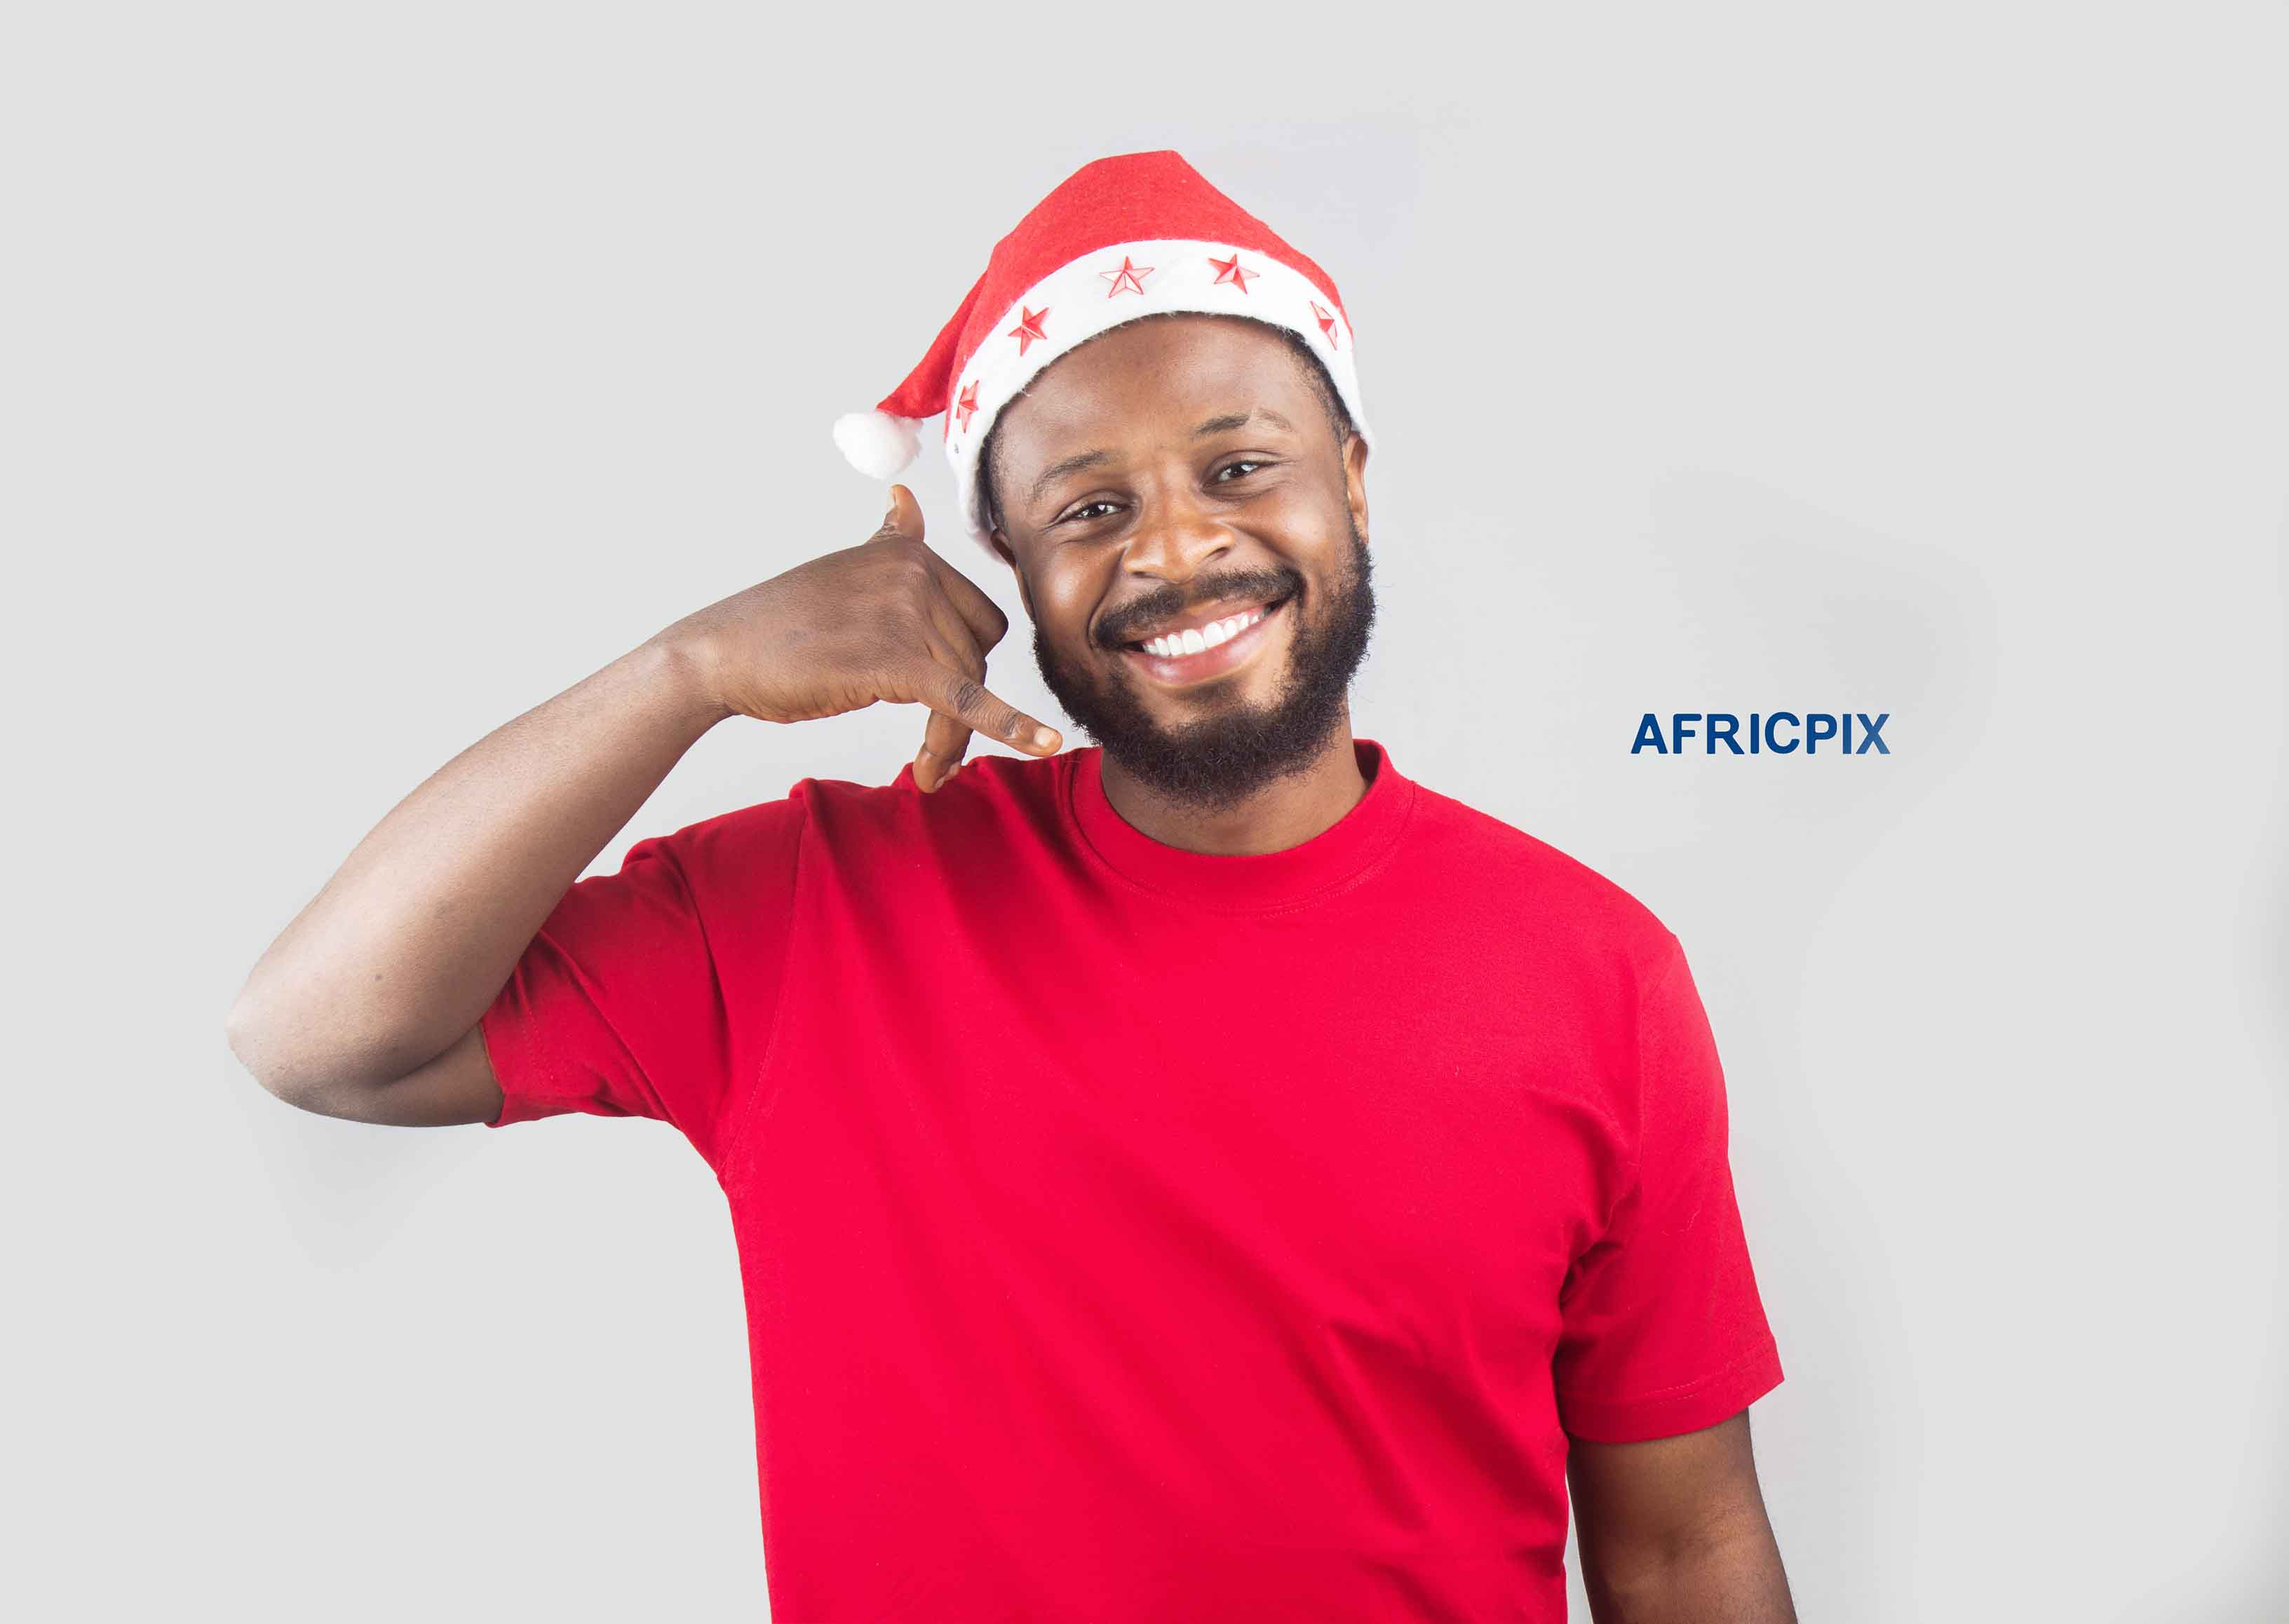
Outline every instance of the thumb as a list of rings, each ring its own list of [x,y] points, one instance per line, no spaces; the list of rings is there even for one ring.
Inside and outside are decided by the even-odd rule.
[[[888,510],[882,521],[885,529],[917,539],[924,537],[924,520],[919,503],[909,490],[902,484],[894,483],[889,490]]]

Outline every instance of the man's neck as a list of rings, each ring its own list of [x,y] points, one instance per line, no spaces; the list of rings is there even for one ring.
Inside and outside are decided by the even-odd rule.
[[[1311,764],[1299,772],[1280,776],[1240,803],[1210,813],[1172,800],[1130,776],[1108,751],[1101,756],[1100,776],[1106,799],[1125,822],[1149,838],[1173,848],[1208,855],[1253,855],[1283,850],[1305,843],[1337,823],[1357,805],[1368,790],[1346,715]]]

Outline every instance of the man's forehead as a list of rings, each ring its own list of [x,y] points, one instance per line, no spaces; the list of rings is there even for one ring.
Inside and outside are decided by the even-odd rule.
[[[1009,449],[1021,442],[1031,454],[1055,455],[1050,442],[1065,437],[1143,428],[1189,437],[1208,420],[1268,411],[1277,426],[1294,426],[1296,402],[1309,388],[1292,350],[1279,336],[1248,323],[1197,318],[1142,321],[1113,330],[1063,356],[1032,383],[1005,415]]]

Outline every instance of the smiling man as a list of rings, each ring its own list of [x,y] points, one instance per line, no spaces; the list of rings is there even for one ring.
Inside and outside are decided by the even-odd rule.
[[[1165,151],[1089,164],[1026,216],[898,392],[836,426],[846,454],[887,478],[940,411],[970,541],[1014,576],[1048,686],[1093,744],[1075,750],[984,686],[1007,617],[932,547],[903,485],[876,534],[696,613],[459,755],[391,812],[262,959],[231,1014],[232,1044],[266,1087],[306,1110],[379,1123],[506,1125],[571,1112],[663,1119],[688,1138],[725,1191],[746,1279],[770,1604],[785,1620],[1562,1619],[1569,1480],[1588,1592],[1600,1620],[1783,1620],[1794,1616],[1750,1453],[1747,1407],[1782,1380],[1730,1182],[1722,1069],[1679,943],[1641,904],[1548,845],[1407,777],[1382,743],[1352,736],[1347,697],[1374,625],[1364,426],[1347,313],[1324,272]],[[790,724],[887,701],[927,706],[921,750],[888,786],[805,777],[786,796],[637,843],[618,873],[574,881],[699,736],[733,716]],[[963,760],[977,732],[1023,752]]]
[[[1375,609],[1364,536],[1366,446],[1325,374],[1293,335],[1246,318],[1178,314],[1138,318],[1077,349],[1005,411],[982,445],[980,477],[995,551],[1016,569],[1044,680],[1068,714],[1098,744],[1124,808],[1152,796],[1181,823],[1222,824],[1207,850],[1260,848],[1264,812],[1283,799],[1299,826],[1324,827],[1357,799],[1361,788],[1347,732],[1349,685],[1366,652]],[[1245,551],[1222,532],[1237,520],[1264,544]],[[1006,506],[995,483],[1007,467],[1025,474]],[[1265,793],[1292,778],[1312,792]],[[1138,509],[1160,510],[1138,533]]]

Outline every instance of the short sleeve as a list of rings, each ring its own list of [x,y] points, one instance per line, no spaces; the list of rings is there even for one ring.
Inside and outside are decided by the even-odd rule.
[[[1637,1150],[1634,1177],[1626,1182],[1606,1232],[1574,1262],[1560,1295],[1562,1325],[1552,1372],[1561,1422],[1568,1434],[1591,1442],[1635,1442],[1697,1430],[1727,1420],[1780,1383],[1783,1372],[1752,1271],[1730,1170],[1725,1083],[1712,1033],[1680,946],[1673,937],[1637,1000]]]
[[[674,1124],[714,1166],[728,1117],[746,1096],[767,1055],[791,946],[809,781],[787,799],[748,808],[632,846],[618,872],[580,880],[560,899],[482,1019],[483,1041],[505,1099],[494,1127],[569,1112],[651,1118]]]

